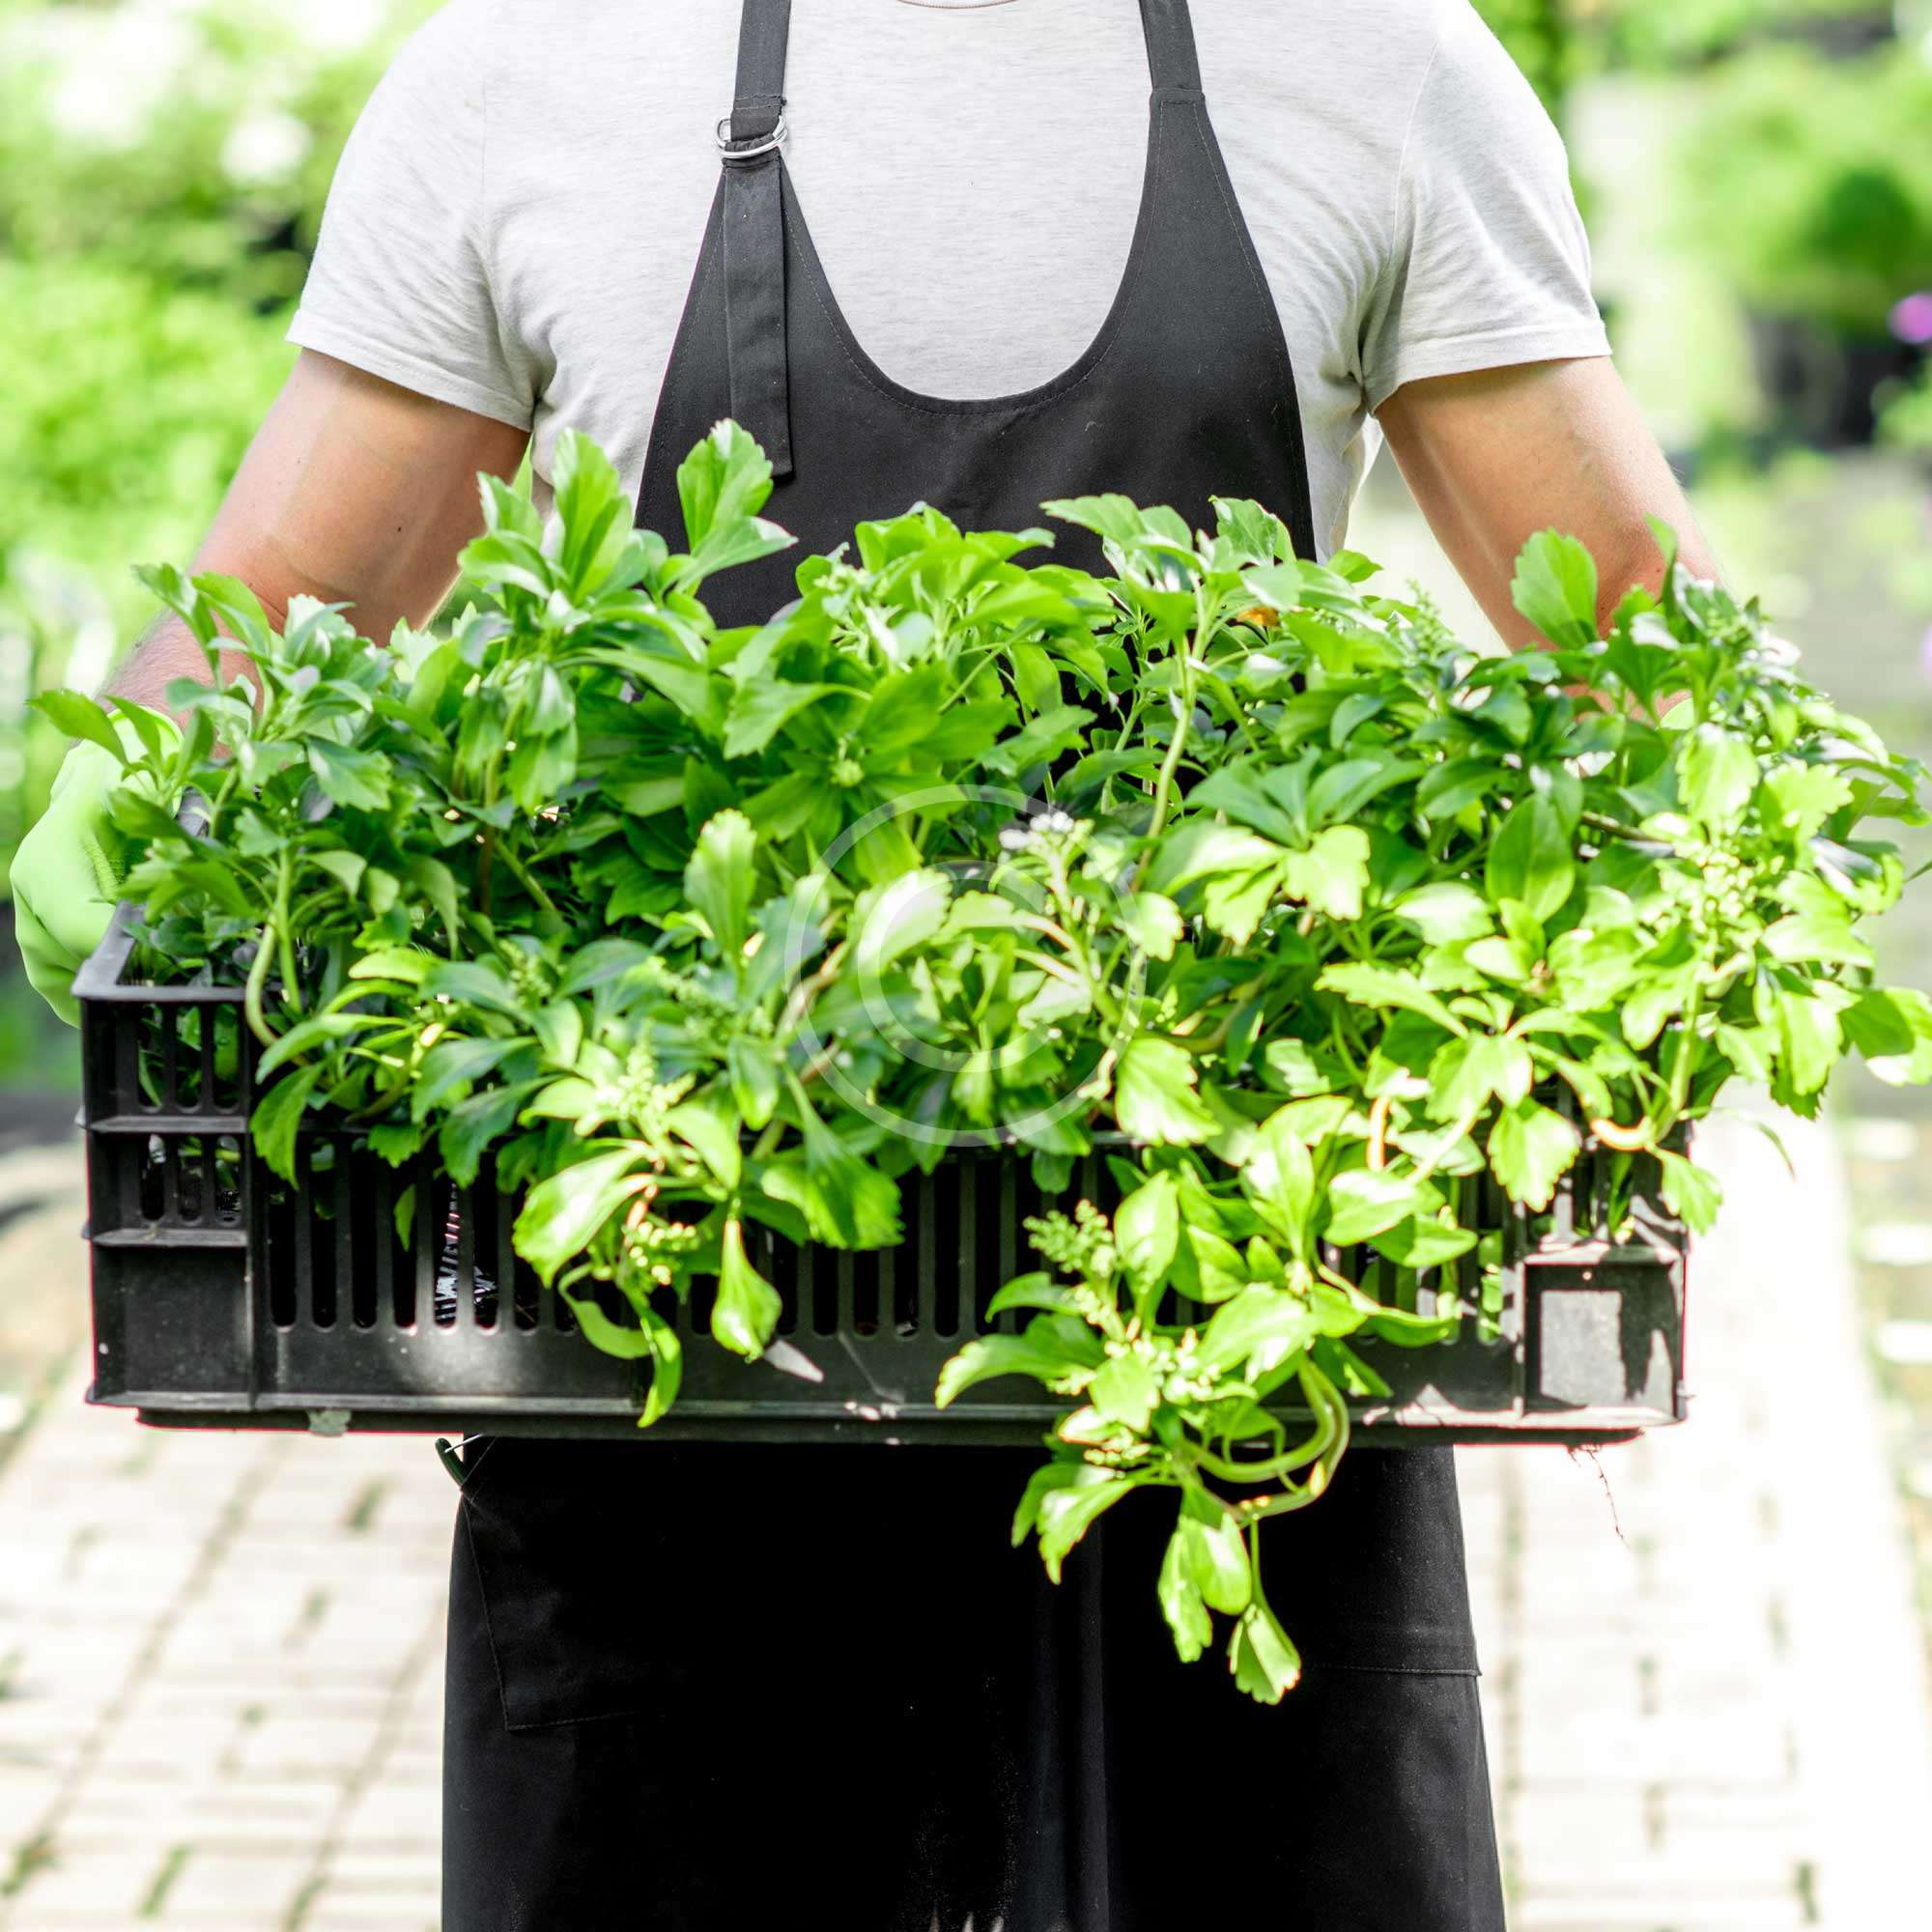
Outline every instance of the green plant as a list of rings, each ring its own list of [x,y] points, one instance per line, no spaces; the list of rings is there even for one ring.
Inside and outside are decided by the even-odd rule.
[[[1580,50],[1571,6],[1564,0],[1477,0],[1477,9],[1527,76],[1559,127],[1563,124],[1566,99],[1578,72]]]
[[[488,601],[438,636],[367,646],[338,611],[298,603],[278,637],[239,583],[161,570],[150,581],[210,649],[224,627],[255,662],[263,689],[176,686],[187,730],[172,752],[147,715],[116,816],[145,854],[132,873],[150,973],[238,979],[269,1085],[253,1122],[260,1155],[284,1176],[311,1119],[348,1120],[397,1163],[429,1145],[463,1181],[493,1152],[499,1183],[526,1190],[516,1243],[598,1347],[653,1364],[646,1424],[675,1400],[681,1360],[664,1299],[714,1277],[716,1339],[750,1357],[771,1339],[779,1298],[747,1259],[748,1220],[796,1240],[876,1248],[899,1236],[899,1176],[971,1138],[1002,1141],[1057,1187],[1102,1132],[1120,1134],[1118,1209],[1047,1216],[1033,1231],[1050,1268],[1003,1289],[1028,1327],[972,1341],[946,1370],[940,1400],[1004,1374],[1040,1380],[1067,1408],[1015,1522],[1057,1569],[1095,1517],[1143,1488],[1175,1493],[1179,1513],[1159,1593],[1181,1654],[1200,1655],[1225,1613],[1236,1681],[1269,1700],[1294,1680],[1294,1653],[1254,1580],[1260,1524],[1319,1498],[1348,1442],[1348,1398],[1382,1387],[1350,1337],[1434,1342],[1482,1321],[1500,1244],[1459,1217],[1463,1181],[1486,1170],[1535,1215],[1590,1136],[1616,1153],[1612,1226],[1643,1186],[1705,1228],[1716,1186],[1672,1142],[1741,1073],[1807,1113],[1847,1051],[1901,1081],[1932,1074],[1932,1001],[1877,986],[1859,923],[1898,897],[1903,867],[1862,821],[1923,818],[1920,771],[1801,681],[1756,611],[1670,563],[1662,597],[1632,590],[1600,639],[1596,569],[1577,543],[1545,533],[1523,553],[1516,597],[1547,646],[1505,659],[1471,654],[1426,606],[1376,594],[1366,558],[1295,561],[1283,524],[1254,502],[1220,502],[1212,533],[1113,496],[1046,506],[1103,540],[1108,576],[1015,560],[1046,533],[965,534],[930,509],[860,527],[852,554],[802,561],[797,601],[759,628],[719,630],[698,597],[706,577],[787,541],[761,518],[770,466],[725,423],[681,469],[685,550],[632,528],[615,474],[581,440],[560,448],[552,524],[496,483],[464,568]],[[89,699],[43,700],[64,729],[120,744]],[[1197,1324],[1163,1318],[1170,1288],[1213,1311]],[[1311,1425],[1293,1434],[1268,1399],[1293,1389]],[[185,825],[155,801],[187,790],[199,809]]]
[[[1890,306],[1909,292],[1932,283],[1932,177],[1923,165],[1924,128],[1932,123],[1932,67],[1912,47],[1849,62],[1825,63],[1791,48],[1766,48],[1729,64],[1705,87],[1706,105],[1686,141],[1681,163],[1687,239],[1719,264],[1743,298],[1770,314],[1810,319],[1854,337],[1883,338]]]
[[[1882,412],[1880,425],[1882,439],[1898,447],[1932,455],[1932,363],[1928,363],[1920,372],[1915,383],[1895,396]]]
[[[240,308],[280,309],[298,294],[341,145],[399,40],[431,11],[430,0],[395,0],[301,11],[249,0],[161,8],[56,2],[0,13],[0,248],[19,259],[97,262],[224,297]]]
[[[18,839],[42,810],[61,748],[58,735],[25,707],[26,697],[67,679],[88,685],[103,674],[152,602],[121,559],[185,552],[206,525],[290,362],[277,327],[217,297],[164,288],[141,273],[100,264],[0,262],[0,385],[12,400],[0,418],[0,877],[3,881]]]
[[[339,148],[397,40],[428,13],[427,0],[393,0],[300,12],[253,4],[170,8],[39,0],[0,9],[0,384],[11,399],[0,424],[0,894],[16,840],[43,806],[56,736],[19,707],[27,693],[97,675],[151,609],[124,559],[184,554],[208,522],[292,358],[282,340],[286,305],[299,289]]]
[[[1666,69],[1701,65],[1762,41],[1828,29],[1834,23],[1866,20],[1889,11],[1884,0],[1574,0],[1578,29],[1613,64],[1640,69]]]

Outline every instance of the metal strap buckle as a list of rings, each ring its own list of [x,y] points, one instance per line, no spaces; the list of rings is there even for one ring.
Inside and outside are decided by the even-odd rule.
[[[716,137],[719,148],[728,158],[741,159],[753,157],[772,152],[781,146],[788,132],[785,114],[781,109],[777,124],[770,134],[761,139],[741,145],[734,143],[730,133],[731,117],[727,115],[717,123]]]

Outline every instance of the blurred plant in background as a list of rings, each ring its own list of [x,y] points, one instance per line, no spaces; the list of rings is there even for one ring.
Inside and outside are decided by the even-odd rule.
[[[1897,29],[1896,10],[1886,0],[1575,0],[1574,14],[1578,28],[1595,42],[1601,57],[1607,65],[1658,70],[1700,65],[1768,41],[1790,40],[1829,54],[1856,53],[1892,39]]]
[[[1687,245],[1704,249],[1747,307],[1759,377],[1776,427],[1824,444],[1869,440],[1883,387],[1908,380],[1923,355],[1920,346],[1902,339],[1893,320],[1912,292],[1932,287],[1932,65],[1917,45],[1898,45],[1850,60],[1824,61],[1797,46],[1756,49],[1709,76],[1701,113],[1683,143],[1680,217]]]
[[[0,416],[0,879],[20,835],[41,809],[61,751],[53,731],[22,708],[26,695],[66,682],[98,682],[151,608],[131,573],[135,563],[187,556],[292,360],[281,334],[303,279],[333,166],[357,112],[402,37],[433,9],[434,0],[331,0],[320,7],[261,0],[0,0],[0,390],[9,400]],[[0,1013],[0,1073],[14,1056],[14,1030]]]
[[[432,11],[431,0],[335,0],[300,6],[267,0],[120,0],[120,4],[17,0],[0,11],[0,235],[8,251],[34,261],[78,256],[148,271],[165,284],[220,292],[245,306],[274,310],[298,297],[340,144],[401,36]]]

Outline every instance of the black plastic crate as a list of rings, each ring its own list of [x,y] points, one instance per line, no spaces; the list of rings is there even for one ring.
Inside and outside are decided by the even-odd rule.
[[[132,942],[125,917],[75,981],[81,1007],[96,1353],[92,1399],[170,1426],[634,1435],[648,1368],[606,1355],[582,1339],[562,1299],[543,1290],[511,1246],[516,1206],[485,1171],[473,1188],[456,1188],[426,1154],[400,1172],[371,1153],[356,1133],[319,1125],[300,1136],[294,1188],[258,1163],[248,1138],[257,1047],[242,1022],[239,988],[124,984]],[[1022,1157],[969,1149],[904,1181],[904,1241],[876,1253],[798,1247],[751,1229],[752,1260],[781,1293],[781,1332],[763,1362],[747,1364],[710,1340],[708,1290],[664,1307],[685,1341],[683,1393],[650,1438],[1037,1442],[1061,1411],[1020,1380],[979,1385],[943,1412],[931,1405],[938,1371],[968,1338],[1024,1319],[984,1314],[999,1285],[1037,1264],[1023,1223],[1046,1205]],[[1640,1200],[1632,1241],[1604,1238],[1609,1157],[1593,1146],[1572,1171],[1548,1214],[1531,1219],[1484,1180],[1463,1210],[1505,1237],[1501,1302],[1453,1343],[1414,1350],[1362,1342],[1394,1394],[1355,1406],[1357,1432],[1382,1443],[1526,1439],[1601,1443],[1681,1419],[1686,1259],[1682,1227]],[[1428,1313],[1447,1281],[1405,1275],[1368,1256],[1370,1292]],[[1066,1198],[1117,1199],[1104,1158],[1094,1154],[1076,1172]],[[409,1239],[397,1233],[396,1198],[415,1188]]]

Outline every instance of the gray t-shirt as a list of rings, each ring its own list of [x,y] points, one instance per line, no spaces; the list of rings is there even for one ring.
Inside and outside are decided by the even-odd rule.
[[[731,99],[739,0],[453,0],[410,43],[368,105],[341,163],[292,340],[433,397],[533,431],[540,479],[560,430],[578,427],[603,443],[634,488],[720,169],[713,129]],[[1343,542],[1350,498],[1380,440],[1369,412],[1411,379],[1608,353],[1561,142],[1527,84],[1465,0],[1192,0],[1210,117],[1283,322],[1299,391],[1318,528],[1324,553]],[[1020,0],[971,9],[891,0],[796,0],[791,33],[787,156],[802,209],[853,329],[890,375],[933,395],[1001,395],[1046,381],[1076,359],[1102,326],[1130,249],[1145,164],[1149,74],[1135,0]],[[1214,290],[1175,289],[1175,301],[1212,301]]]

